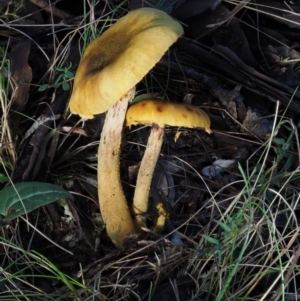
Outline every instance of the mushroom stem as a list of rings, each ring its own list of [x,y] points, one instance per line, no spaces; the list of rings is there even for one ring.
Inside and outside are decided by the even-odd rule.
[[[160,127],[158,124],[153,124],[151,130],[146,149],[143,157],[141,162],[137,178],[135,191],[133,201],[133,209],[136,216],[135,219],[135,224],[138,231],[141,231],[141,227],[145,226],[146,219],[145,215],[148,209],[148,205],[149,193],[153,176],[154,171],[160,152],[163,141],[164,132],[164,127]]]
[[[121,248],[125,237],[133,233],[137,233],[135,226],[132,219],[131,215],[123,190],[120,178],[120,150],[122,135],[122,131],[128,103],[134,96],[135,92],[135,88],[133,88],[128,92],[112,107],[108,110],[102,132],[98,152],[98,192],[100,208],[103,220],[106,225],[108,235],[116,246],[116,247]]]

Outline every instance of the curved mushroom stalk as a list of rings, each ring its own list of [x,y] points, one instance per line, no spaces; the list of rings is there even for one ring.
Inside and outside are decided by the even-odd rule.
[[[130,211],[127,204],[120,178],[120,151],[123,126],[128,105],[128,103],[134,96],[135,88],[133,88],[125,95],[112,107],[108,110],[102,132],[98,150],[98,192],[100,208],[103,219],[106,226],[107,233],[112,241],[118,248],[122,248],[122,244],[125,237],[133,233],[137,233],[136,227],[134,226]]]
[[[147,211],[148,207],[148,203],[149,193],[151,185],[153,175],[160,152],[163,141],[164,133],[165,132],[164,127],[161,127],[157,124],[153,124],[148,141],[144,155],[140,165],[139,169],[133,201],[133,210],[135,214],[135,224],[137,229],[141,232],[141,227],[145,227],[146,219],[145,215]]]

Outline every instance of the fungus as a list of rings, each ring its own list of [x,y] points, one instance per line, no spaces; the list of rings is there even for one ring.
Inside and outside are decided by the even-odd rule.
[[[183,27],[164,12],[153,8],[142,8],[130,12],[120,19],[87,47],[76,73],[74,81],[74,87],[70,101],[70,113],[78,114],[83,118],[93,118],[94,114],[99,114],[108,110],[102,132],[98,152],[98,192],[100,209],[109,237],[118,248],[122,247],[123,239],[132,233],[136,234],[137,230],[132,220],[131,214],[125,198],[121,183],[119,168],[122,130],[129,101],[134,97],[135,86],[154,66],[169,48],[183,33]]]
[[[194,128],[203,128],[207,133],[211,133],[210,126],[210,120],[207,114],[202,110],[194,106],[186,104],[173,103],[162,101],[145,100],[129,106],[126,116],[126,126],[130,126],[138,124],[143,124],[152,126],[144,155],[142,159],[138,173],[133,201],[133,210],[136,215],[135,226],[140,230],[145,224],[145,213],[147,212],[149,195],[153,174],[160,152],[163,141],[164,129],[166,125],[170,126]]]

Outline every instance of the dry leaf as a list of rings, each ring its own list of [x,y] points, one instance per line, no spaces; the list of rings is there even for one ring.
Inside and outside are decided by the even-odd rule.
[[[24,110],[28,98],[28,94],[32,77],[32,70],[28,63],[28,58],[30,51],[31,47],[31,43],[29,40],[19,41],[12,49],[10,55],[11,67],[12,73],[12,77],[16,85],[16,89],[13,95],[12,105],[11,108],[16,111],[21,112]]]

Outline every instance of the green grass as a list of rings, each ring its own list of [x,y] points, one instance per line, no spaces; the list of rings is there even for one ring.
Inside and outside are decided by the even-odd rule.
[[[85,300],[87,295],[96,297],[96,300],[101,300],[100,294],[94,294],[92,288],[62,272],[59,268],[43,255],[33,250],[31,251],[27,251],[3,237],[0,237],[0,244],[1,250],[5,250],[5,254],[1,254],[6,264],[3,265],[0,271],[0,287],[2,287],[0,296],[0,300],[9,300],[12,298],[30,298],[35,297],[46,298],[46,300],[57,300],[61,298],[69,298],[73,300]],[[63,293],[52,289],[51,292],[44,292],[36,285],[44,283],[54,287],[65,287]],[[5,286],[7,290],[2,290]]]
[[[296,264],[299,254],[293,249],[299,242],[299,235],[300,229],[295,211],[299,206],[299,189],[293,186],[293,182],[299,179],[299,168],[292,170],[291,161],[295,160],[299,162],[298,152],[299,154],[298,133],[299,123],[296,127],[291,121],[282,119],[266,143],[256,164],[248,163],[253,167],[246,170],[239,166],[240,171],[244,185],[240,192],[232,198],[228,209],[222,213],[221,219],[214,222],[216,226],[205,235],[195,251],[204,266],[210,266],[209,270],[205,272],[206,278],[203,292],[199,289],[198,293],[202,298],[206,292],[216,300],[247,300],[254,292],[257,286],[261,286],[265,279],[274,277],[274,282],[269,283],[270,287],[265,293],[265,298],[268,291],[273,293],[279,298],[283,298],[287,292],[285,285],[289,283],[299,272],[300,268]],[[277,138],[276,133],[283,127],[287,133],[285,138]],[[287,270],[291,271],[288,280],[286,274]],[[203,278],[201,270],[199,278]],[[214,205],[218,207],[217,201]],[[282,218],[283,223],[279,223]]]

